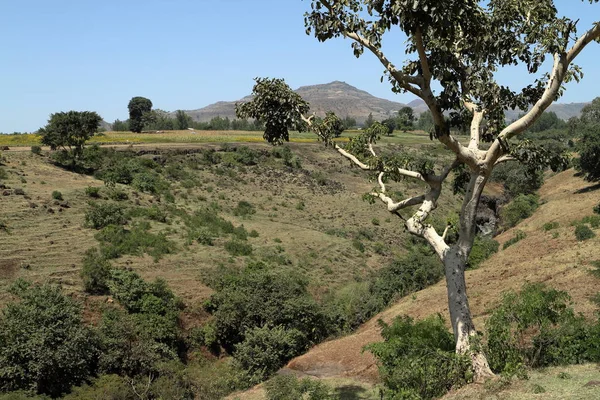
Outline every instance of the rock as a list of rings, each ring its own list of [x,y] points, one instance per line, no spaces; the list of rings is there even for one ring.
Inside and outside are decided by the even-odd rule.
[[[2,146],[1,145],[0,150],[7,151],[11,149],[7,146]]]
[[[10,196],[12,194],[11,190],[4,190],[2,193],[3,196]]]
[[[55,213],[54,209],[50,208],[48,208],[47,211],[48,213],[53,214]]]

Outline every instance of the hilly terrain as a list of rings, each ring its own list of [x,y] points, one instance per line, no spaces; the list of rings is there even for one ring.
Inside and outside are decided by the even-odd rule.
[[[359,124],[363,123],[370,113],[375,120],[381,121],[394,115],[403,107],[407,106],[411,107],[416,115],[428,110],[423,100],[417,99],[405,104],[376,97],[344,82],[336,81],[330,83],[300,87],[295,91],[311,104],[311,111],[322,117],[326,111],[332,111],[342,118],[347,116],[356,119]],[[249,101],[251,97],[247,96],[237,101],[221,101],[196,110],[185,110],[195,121],[207,122],[216,117],[235,119],[235,103]],[[548,111],[555,112],[559,118],[566,120],[574,116],[579,116],[581,110],[586,103],[572,103],[566,104],[556,103],[549,107]],[[507,110],[507,120],[511,120],[517,117],[522,111]]]

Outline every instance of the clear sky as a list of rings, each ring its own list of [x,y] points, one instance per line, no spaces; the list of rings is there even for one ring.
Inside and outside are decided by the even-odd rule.
[[[341,39],[321,43],[304,33],[303,13],[311,8],[308,0],[0,0],[0,132],[33,131],[44,125],[52,112],[73,110],[97,111],[107,122],[127,118],[127,103],[134,95],[151,98],[155,107],[170,111],[178,109],[197,109],[221,100],[236,100],[250,93],[254,77],[282,77],[293,87],[341,80],[380,97],[402,102],[413,101],[412,95],[394,95],[386,81],[380,84],[382,66],[368,53],[358,60],[352,55],[349,41]],[[561,102],[589,101],[600,95],[600,45],[592,44],[577,61],[587,74],[580,85],[571,84]],[[574,0],[557,0],[561,12],[580,19],[580,32],[600,18],[600,4],[590,5]],[[515,85],[526,85],[532,80],[519,70],[503,73],[502,80]],[[399,66],[403,60],[402,45],[388,40],[384,43],[391,59]]]

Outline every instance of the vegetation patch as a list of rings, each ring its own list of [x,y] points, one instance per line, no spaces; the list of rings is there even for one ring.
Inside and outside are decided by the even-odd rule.
[[[517,232],[516,230],[515,236],[508,240],[503,244],[503,250],[522,240],[526,238],[526,233],[522,231],[518,230]]]
[[[101,242],[100,250],[103,256],[108,259],[114,259],[126,254],[139,256],[146,253],[154,257],[155,261],[161,258],[163,255],[173,253],[176,248],[175,244],[166,238],[164,233],[153,234],[149,232],[150,226],[148,222],[136,224],[130,229],[126,229],[122,226],[110,225],[104,228],[95,235],[96,239]]]

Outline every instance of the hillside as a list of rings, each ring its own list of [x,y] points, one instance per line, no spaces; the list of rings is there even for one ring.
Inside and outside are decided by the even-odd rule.
[[[505,250],[500,251],[489,259],[478,269],[467,272],[467,282],[476,325],[483,328],[488,311],[498,303],[504,291],[518,289],[526,282],[543,282],[549,286],[566,291],[572,296],[575,310],[592,317],[595,307],[589,298],[598,292],[598,280],[589,274],[590,262],[597,259],[597,250],[600,245],[600,236],[584,242],[577,242],[570,222],[591,214],[593,206],[598,203],[598,185],[594,186],[573,175],[574,171],[570,170],[550,177],[539,192],[543,203],[533,216],[497,237],[501,245],[513,235],[516,228],[527,233],[526,238]],[[375,393],[372,388],[378,381],[377,365],[370,353],[361,350],[369,343],[381,340],[380,331],[377,321],[381,319],[388,322],[401,315],[407,315],[419,319],[438,312],[447,318],[448,311],[445,283],[441,282],[433,286],[404,298],[366,323],[353,334],[318,345],[305,354],[291,361],[281,372],[323,379],[336,387],[354,387],[358,393],[364,393],[359,398],[377,398],[369,395]],[[541,227],[548,222],[559,222],[558,235],[555,239],[550,232],[545,232]],[[239,399],[263,399],[262,388],[255,388]]]

